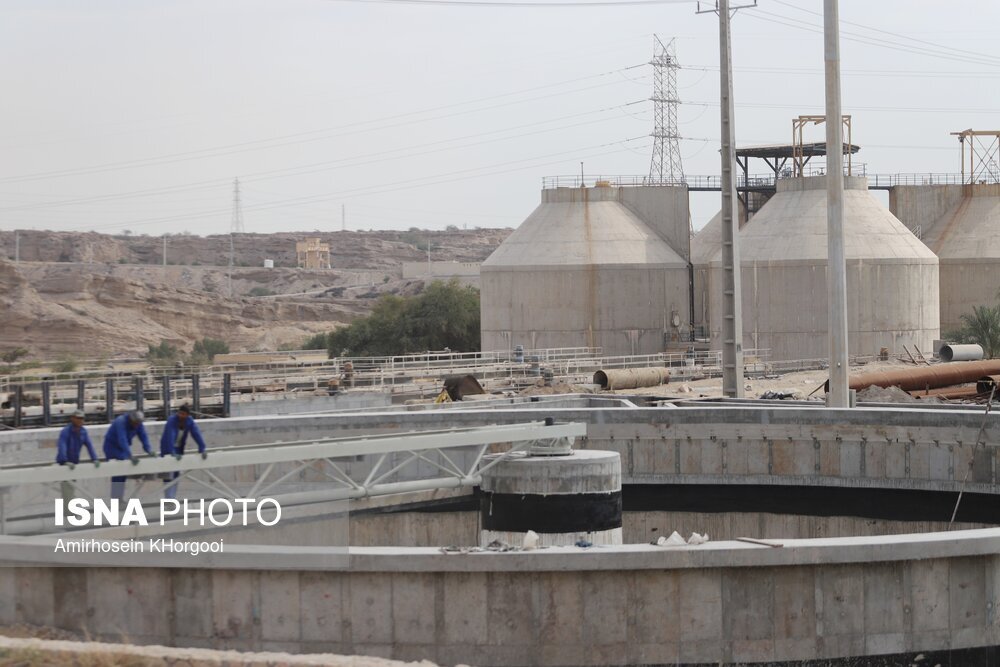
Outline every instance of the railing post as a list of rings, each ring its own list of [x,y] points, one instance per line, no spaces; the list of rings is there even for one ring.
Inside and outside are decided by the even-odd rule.
[[[43,380],[41,383],[42,420],[44,426],[51,426],[51,408],[50,404],[51,398],[51,380]]]
[[[13,419],[13,426],[19,429],[22,425],[23,393],[23,385],[16,385],[13,389],[12,397],[14,410]]]
[[[171,408],[171,398],[170,377],[165,375],[162,379],[162,392],[163,414],[164,421],[169,417]]]
[[[133,376],[133,388],[135,404],[135,409],[139,411],[143,411],[144,405],[144,384],[143,377],[137,374]]]
[[[231,373],[225,373],[223,376],[222,392],[223,390],[222,403],[222,416],[227,418],[231,416]]]
[[[77,393],[76,402],[78,410],[85,411],[85,380],[77,380]]]
[[[191,407],[196,415],[200,416],[200,378],[198,374],[192,374],[191,379],[191,390],[192,394],[191,403]]]
[[[114,419],[114,379],[110,377],[105,379],[105,393],[106,415],[107,423],[111,423]]]

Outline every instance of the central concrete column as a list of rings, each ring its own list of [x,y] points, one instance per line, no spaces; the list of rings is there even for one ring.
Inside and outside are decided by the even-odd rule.
[[[622,544],[621,464],[618,452],[587,450],[577,450],[565,455],[550,456],[515,455],[500,462],[483,472],[481,487],[481,525],[480,542],[483,547],[497,539],[513,546],[520,546],[527,531],[532,530],[539,535],[539,546],[573,545],[582,540],[597,544]]]

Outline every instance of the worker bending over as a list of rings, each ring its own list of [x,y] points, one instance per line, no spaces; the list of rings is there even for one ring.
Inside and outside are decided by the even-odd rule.
[[[110,426],[104,438],[103,447],[104,454],[108,460],[131,460],[134,466],[140,461],[131,453],[131,441],[138,436],[147,455],[152,457],[156,456],[152,450],[147,433],[143,425],[144,416],[141,411],[136,410],[127,414],[117,417]],[[111,484],[111,498],[121,500],[124,496],[126,476],[113,476]]]
[[[188,437],[193,438],[203,459],[207,458],[206,445],[194,418],[190,415],[190,409],[186,404],[180,406],[175,413],[166,420],[160,442],[160,450],[161,456],[173,456],[178,459],[183,456]],[[175,498],[177,492],[179,472],[164,473],[164,483],[166,487],[164,493],[164,498]]]

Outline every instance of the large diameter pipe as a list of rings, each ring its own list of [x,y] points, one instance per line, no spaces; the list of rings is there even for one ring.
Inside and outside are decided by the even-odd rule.
[[[944,387],[978,381],[985,376],[1000,375],[1000,360],[960,362],[908,369],[881,371],[860,374],[850,379],[850,389],[861,390],[871,386],[888,387],[896,386],[906,391],[911,391]]]
[[[978,394],[990,394],[994,389],[994,387],[1000,387],[1000,375],[988,375],[978,379],[976,388]]]
[[[657,368],[652,368],[600,370],[594,374],[594,383],[599,385],[603,389],[613,390],[618,389],[631,389],[656,386],[669,383],[669,371],[665,368]]]
[[[939,353],[942,360],[946,362],[959,361],[972,361],[984,359],[984,350],[979,344],[955,344],[955,345],[943,345]]]

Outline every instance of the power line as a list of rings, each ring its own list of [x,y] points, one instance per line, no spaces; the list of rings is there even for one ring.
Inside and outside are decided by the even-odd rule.
[[[18,176],[0,177],[0,183],[42,180],[50,178],[116,171],[128,168],[152,166],[213,157],[217,157],[255,150],[264,150],[307,142],[352,135],[344,133],[317,137],[311,135],[406,118],[412,116],[490,101],[582,81],[610,76],[639,67],[645,67],[647,62],[610,71],[495,95],[393,115],[371,120],[358,121],[342,125],[294,133],[266,139],[260,139],[208,148],[137,159],[107,163],[78,168],[35,173]],[[359,131],[366,132],[377,131],[416,122],[426,122],[454,117],[468,113],[475,113],[590,90],[620,82],[616,80],[592,86],[557,92],[488,106],[389,125],[382,125]]]
[[[997,61],[1000,65],[1000,56],[978,52],[955,48],[906,35],[878,28],[864,24],[841,19],[840,23],[854,26],[874,32],[904,39],[925,45],[954,52]],[[780,4],[799,11],[817,16],[822,16],[821,13],[798,6],[792,3],[781,0],[774,0],[775,4]]]

